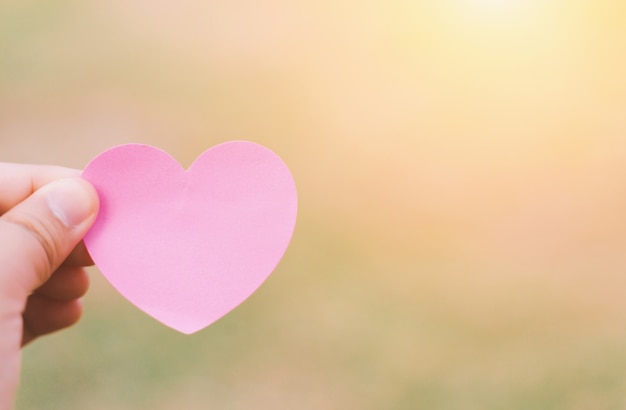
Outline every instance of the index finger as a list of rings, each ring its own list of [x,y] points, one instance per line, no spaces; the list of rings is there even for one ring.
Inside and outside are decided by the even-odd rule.
[[[15,206],[23,201],[38,189],[51,182],[58,179],[80,176],[81,172],[80,170],[56,166],[34,165],[7,163],[0,163],[0,216]]]

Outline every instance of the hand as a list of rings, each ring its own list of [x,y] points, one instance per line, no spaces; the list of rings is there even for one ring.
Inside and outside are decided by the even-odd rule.
[[[80,171],[56,167],[35,166],[0,163],[0,410],[12,408],[19,379],[20,359],[20,347],[40,336],[72,325],[81,317],[82,307],[79,299],[87,290],[89,280],[83,267],[93,264],[81,240],[95,220],[98,210],[98,198],[95,189],[87,182],[79,178]]]

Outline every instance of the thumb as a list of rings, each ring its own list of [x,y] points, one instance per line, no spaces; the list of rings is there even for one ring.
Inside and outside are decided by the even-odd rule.
[[[21,294],[25,297],[48,280],[50,276],[66,259],[94,222],[98,211],[98,197],[94,188],[86,181],[80,178],[70,178],[55,181],[43,187],[9,211],[0,218],[0,287],[5,288],[13,296]]]

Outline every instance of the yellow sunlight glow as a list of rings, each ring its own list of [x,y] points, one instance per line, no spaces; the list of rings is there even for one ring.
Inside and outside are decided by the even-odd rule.
[[[498,11],[509,10],[518,6],[519,6],[522,0],[464,0],[469,5],[473,5],[478,8],[483,9],[487,11]]]
[[[459,0],[462,4],[463,8],[470,12],[493,17],[498,16],[511,15],[521,11],[529,0]]]

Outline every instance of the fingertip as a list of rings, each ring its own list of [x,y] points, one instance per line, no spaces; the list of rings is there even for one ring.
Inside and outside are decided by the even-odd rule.
[[[83,310],[82,299],[76,299],[68,301],[57,301],[38,294],[33,294],[28,298],[28,302],[25,310],[23,314],[24,321],[22,345],[26,344],[38,337],[44,335],[69,327],[77,323],[82,316]]]
[[[63,263],[63,266],[74,267],[84,267],[93,266],[94,262],[89,253],[85,245],[84,241],[81,241],[74,249]]]
[[[85,269],[81,268],[62,267],[51,275],[50,279],[34,291],[36,293],[58,301],[67,301],[79,298],[85,295],[89,287],[89,276]]]
[[[53,182],[45,187],[46,191],[48,205],[53,214],[68,228],[73,228],[80,227],[89,222],[93,222],[98,211],[99,203],[99,199],[95,188],[87,181],[81,178],[67,178]]]

